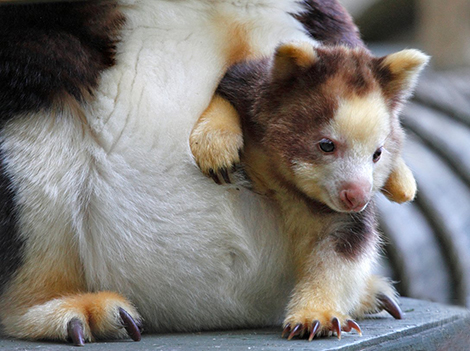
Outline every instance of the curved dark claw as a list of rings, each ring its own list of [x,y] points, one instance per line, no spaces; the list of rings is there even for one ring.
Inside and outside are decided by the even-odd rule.
[[[318,320],[314,320],[312,323],[312,328],[309,336],[308,341],[312,341],[316,334],[320,326],[320,322]]]
[[[140,329],[138,325],[128,312],[121,308],[119,308],[119,314],[121,318],[123,326],[126,330],[131,339],[135,341],[140,341],[141,339],[141,334]]]
[[[223,169],[219,169],[219,171],[223,178],[224,179],[225,183],[230,184],[231,182],[228,172],[227,168],[221,168]]]
[[[392,316],[396,319],[403,319],[403,313],[397,303],[391,299],[391,298],[386,295],[382,294],[378,294],[377,298],[379,302],[379,307],[386,311]]]
[[[72,343],[76,346],[84,346],[85,344],[85,340],[82,322],[77,318],[74,318],[69,321],[67,328],[68,335],[72,341]]]
[[[213,169],[210,169],[209,172],[210,177],[213,179],[216,184],[221,185],[221,183],[219,179],[217,174],[215,173]]]
[[[332,320],[332,329],[335,333],[336,332],[338,339],[341,339],[341,328],[340,323],[338,319],[339,318],[334,317]]]
[[[292,330],[287,339],[287,340],[291,340],[294,336],[299,335],[301,332],[302,324],[297,324]]]
[[[353,320],[348,319],[347,321],[346,319],[346,325],[343,329],[343,331],[349,332],[353,329],[357,331],[360,336],[362,336],[362,331],[358,324]]]
[[[284,338],[286,334],[290,333],[291,327],[290,323],[287,323],[289,324],[285,324],[287,325],[285,326],[283,331],[281,337]]]

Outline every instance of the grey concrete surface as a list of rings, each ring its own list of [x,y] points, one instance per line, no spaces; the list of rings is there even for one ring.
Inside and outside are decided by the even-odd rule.
[[[375,350],[464,351],[470,349],[470,311],[459,307],[448,306],[417,300],[403,298],[400,302],[405,315],[404,320],[395,320],[388,316],[378,316],[364,320],[360,322],[363,333],[362,337],[353,332],[343,334],[340,341],[335,337],[316,339],[310,343],[305,340],[296,340],[288,341],[281,338],[281,328],[276,328],[252,330],[243,330],[177,334],[144,335],[140,342],[134,342],[127,340],[87,344],[83,349],[89,350],[112,351],[125,351],[129,350],[146,351],[154,350],[183,351],[193,350],[197,351],[208,350],[250,351],[287,350],[293,351],[310,350],[339,350],[343,351],[360,350]],[[46,350],[59,351],[75,350],[79,348],[60,343],[19,341],[5,338],[0,338],[0,351],[9,350]]]

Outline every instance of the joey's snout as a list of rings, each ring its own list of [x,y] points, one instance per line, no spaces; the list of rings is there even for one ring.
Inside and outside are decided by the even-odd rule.
[[[355,183],[348,183],[343,185],[339,193],[340,200],[343,207],[346,211],[359,212],[363,210],[367,205],[371,198],[371,185],[367,182],[357,182]]]

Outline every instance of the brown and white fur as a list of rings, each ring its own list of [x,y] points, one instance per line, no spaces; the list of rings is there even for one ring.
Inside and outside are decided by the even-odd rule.
[[[147,331],[160,332],[265,326],[279,323],[292,288],[291,275],[300,266],[291,263],[291,249],[278,216],[278,203],[243,188],[239,190],[218,186],[202,175],[193,160],[188,141],[192,128],[209,104],[220,80],[228,67],[246,58],[272,55],[280,41],[307,41],[316,46],[321,41],[360,43],[356,30],[349,17],[335,0],[179,0],[98,0],[30,5],[0,5],[0,24],[1,54],[0,85],[0,272],[0,318],[3,332],[13,338],[71,340],[76,344],[103,338],[140,337],[139,320]]]
[[[301,333],[310,337],[334,331],[340,336],[340,330],[360,329],[350,318],[359,318],[383,308],[384,296],[394,299],[394,290],[387,280],[370,274],[380,242],[376,226],[373,195],[381,189],[392,201],[403,202],[411,200],[417,190],[414,178],[400,156],[403,136],[398,116],[401,107],[413,88],[418,74],[427,62],[427,56],[416,50],[407,50],[377,59],[363,48],[350,48],[342,46],[314,47],[311,43],[292,42],[280,45],[273,57],[244,62],[232,67],[222,81],[211,104],[195,126],[190,140],[193,153],[202,170],[219,182],[230,182],[228,171],[235,163],[241,163],[255,191],[273,200],[282,219],[283,234],[287,237],[294,264],[292,274],[297,280],[288,306],[284,324],[290,338]],[[401,317],[396,310],[395,317]]]

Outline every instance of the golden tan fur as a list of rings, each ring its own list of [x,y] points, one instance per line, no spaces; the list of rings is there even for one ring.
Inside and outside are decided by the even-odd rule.
[[[317,56],[311,44],[303,42],[299,43],[287,43],[286,45],[282,45],[277,52],[274,60],[275,60],[274,64],[277,68],[274,72],[278,78],[287,77],[298,67],[307,67],[313,64],[317,60]]]
[[[206,111],[201,115],[192,132],[190,138],[190,147],[199,167],[204,174],[209,175],[211,170],[215,171],[222,168],[229,169],[236,163],[240,162],[239,154],[243,147],[243,140],[241,126],[238,120],[239,118],[237,113],[230,103],[219,96],[215,95]],[[208,145],[212,145],[212,148],[204,148]]]
[[[389,200],[399,203],[404,203],[413,200],[416,194],[417,189],[417,185],[413,175],[410,169],[405,163],[402,158],[398,158],[393,169],[384,186],[382,192],[386,195]]]
[[[241,24],[234,18],[227,16],[221,16],[215,21],[218,25],[217,31],[223,34],[226,39],[224,40],[226,44],[225,53],[227,67],[244,60],[253,55],[254,51],[249,42],[249,35],[250,29],[248,24]]]

